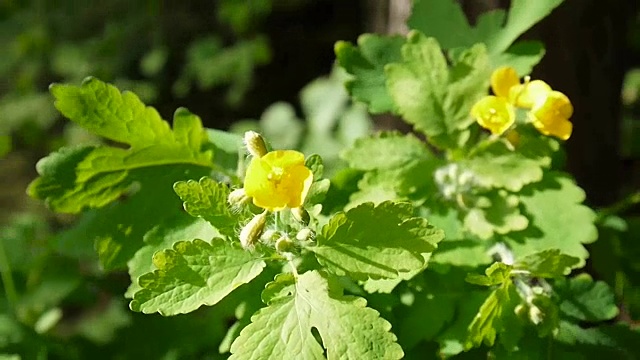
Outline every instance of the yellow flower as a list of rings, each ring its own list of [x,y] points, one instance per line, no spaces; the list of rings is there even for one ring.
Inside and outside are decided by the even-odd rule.
[[[530,81],[529,76],[525,77],[525,82],[521,84],[515,69],[511,67],[504,66],[496,69],[491,76],[491,86],[492,90],[496,96],[506,99],[509,103],[517,107],[528,109],[532,108],[534,104],[546,96],[552,89],[548,84],[541,80],[536,80]]]
[[[512,88],[520,84],[520,79],[514,68],[505,66],[503,66],[498,68],[492,73],[490,82],[492,90],[497,97],[503,98],[508,99]]]
[[[287,207],[294,208],[302,205],[312,183],[314,174],[304,165],[304,155],[298,151],[290,150],[278,150],[267,153],[263,156],[259,157],[254,156],[248,166],[245,178],[244,187],[246,194],[252,198],[255,205],[271,211],[281,210]]]
[[[481,126],[490,130],[493,134],[501,135],[515,122],[515,107],[526,109],[530,109],[529,116],[535,127],[543,134],[555,136],[564,140],[570,137],[572,130],[572,125],[569,119],[574,111],[568,98],[562,93],[555,91],[546,83],[540,80],[530,81],[529,77],[525,77],[525,81],[521,84],[516,70],[510,67],[504,66],[498,68],[492,73],[490,81],[492,90],[495,96],[487,96],[479,100],[471,109],[471,114]]]
[[[483,127],[490,130],[493,134],[500,135],[510,127],[515,122],[515,112],[513,107],[503,98],[495,96],[486,96],[475,103],[471,110],[471,116],[475,118],[478,123]]]
[[[533,107],[529,115],[534,125],[542,134],[554,136],[566,141],[571,135],[572,131],[572,124],[569,120],[573,113],[573,107],[567,96],[560,92],[556,91],[551,91],[544,99],[540,99]]]

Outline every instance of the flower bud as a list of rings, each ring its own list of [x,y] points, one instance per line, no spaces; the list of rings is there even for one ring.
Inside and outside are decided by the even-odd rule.
[[[309,213],[302,207],[294,207],[296,208],[291,208],[291,212],[295,220],[304,224],[308,226],[310,219]]]
[[[240,206],[245,204],[249,202],[250,201],[250,197],[248,196],[243,188],[239,188],[239,189],[234,190],[229,194],[227,199],[228,203],[234,206]]]
[[[267,154],[266,144],[262,136],[258,133],[254,131],[247,131],[244,135],[244,143],[249,153],[253,156],[259,158]]]
[[[277,240],[275,244],[275,248],[277,252],[282,253],[291,252],[294,248],[294,244],[288,237],[284,236],[282,236]]]
[[[269,242],[276,239],[276,235],[277,237],[279,234],[276,230],[272,229],[268,229],[264,231],[265,232],[261,235],[261,239],[264,241],[269,241]]]
[[[300,241],[306,241],[311,239],[313,235],[311,229],[307,228],[302,228],[296,235],[296,239]]]
[[[242,246],[246,249],[251,248],[259,239],[263,233],[266,222],[267,215],[267,211],[265,211],[255,216],[241,231],[239,237]]]

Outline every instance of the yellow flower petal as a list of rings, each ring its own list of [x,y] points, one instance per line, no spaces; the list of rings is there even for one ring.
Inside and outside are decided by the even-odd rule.
[[[515,122],[515,112],[512,106],[508,103],[506,99],[495,96],[486,96],[478,101],[471,109],[471,116],[475,118],[478,123],[483,127],[490,130],[494,134],[499,135],[503,133]]]
[[[571,136],[572,130],[572,124],[569,120],[573,113],[573,107],[567,96],[560,92],[556,91],[552,91],[541,101],[532,108],[530,115],[534,125],[541,133],[557,137],[563,140],[567,140]]]
[[[509,96],[510,90],[513,87],[520,84],[520,81],[517,73],[515,69],[511,67],[503,66],[498,68],[492,73],[491,78],[491,87],[493,92],[496,96],[506,98]]]
[[[511,88],[508,96],[511,103],[518,107],[530,109],[537,103],[542,102],[553,89],[548,84],[541,80],[534,80],[532,81],[527,81],[523,84],[520,84]]]
[[[287,207],[294,208],[302,205],[313,180],[312,172],[304,164],[304,154],[291,150],[279,150],[270,152],[261,157],[253,157],[247,169],[244,185],[245,193],[252,198],[255,205],[271,211],[278,211]]]

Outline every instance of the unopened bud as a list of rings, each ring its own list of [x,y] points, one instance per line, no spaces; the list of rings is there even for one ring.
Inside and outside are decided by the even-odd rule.
[[[277,240],[275,244],[275,248],[279,253],[283,253],[290,252],[294,249],[294,243],[287,237],[286,236],[282,236]]]
[[[311,230],[308,228],[302,228],[296,235],[296,239],[300,241],[306,241],[312,238],[313,234]]]
[[[277,231],[273,229],[268,229],[266,230],[265,230],[261,237],[261,238],[263,241],[272,242],[276,240],[280,237],[280,233]]]
[[[228,196],[227,200],[229,204],[236,206],[240,206],[245,204],[249,202],[250,198],[246,193],[244,189],[245,188],[238,188],[240,189],[233,190]]]
[[[309,213],[302,207],[291,208],[291,212],[295,220],[304,224],[308,226],[310,219]]]
[[[267,211],[265,211],[255,216],[241,231],[239,237],[241,245],[246,249],[251,248],[259,239],[263,233],[266,222],[267,215]]]
[[[244,135],[244,143],[249,153],[253,156],[259,158],[267,154],[267,150],[265,142],[262,136],[258,133],[254,131],[247,131]]]

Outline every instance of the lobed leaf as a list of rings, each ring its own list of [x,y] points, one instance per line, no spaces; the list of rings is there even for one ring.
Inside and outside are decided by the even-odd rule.
[[[577,265],[580,261],[578,258],[563,254],[557,249],[550,249],[529,255],[517,261],[514,265],[514,269],[525,270],[529,272],[532,276],[546,278],[552,278],[561,277],[569,274],[572,268]]]
[[[479,346],[483,343],[488,346],[493,346],[499,333],[516,332],[520,332],[518,327],[511,326],[512,322],[515,317],[515,307],[520,303],[520,298],[515,289],[511,280],[505,282],[499,287],[491,292],[482,305],[468,328],[468,336],[464,346],[466,350]],[[509,336],[519,337],[516,333]]]
[[[481,97],[486,94],[489,80],[489,71],[487,55],[483,45],[479,44],[451,59],[452,64],[451,69],[438,43],[434,38],[428,38],[420,32],[414,31],[407,36],[407,42],[402,47],[402,59],[385,67],[387,87],[400,115],[417,130],[425,134],[430,142],[441,148],[459,148],[468,138],[469,134],[466,129],[473,121],[469,114],[472,105]]]
[[[387,37],[371,34],[364,34],[359,37],[357,47],[347,42],[337,42],[335,46],[336,59],[342,68],[355,77],[346,82],[346,88],[354,99],[366,103],[370,112],[375,114],[395,111],[395,106],[393,100],[390,96],[387,88],[384,70],[385,65],[401,59],[400,49],[405,40],[400,36]]]
[[[240,359],[262,359],[267,353],[271,358],[324,359],[326,354],[326,359],[401,359],[404,354],[395,337],[390,331],[391,325],[387,321],[380,317],[378,312],[366,306],[366,299],[343,295],[343,290],[334,278],[328,278],[316,271],[311,271],[298,276],[278,276],[274,282],[269,284],[265,290],[270,293],[266,297],[270,305],[260,310],[252,317],[252,323],[243,330],[231,347],[231,360]],[[314,330],[319,336],[316,340]]]
[[[465,215],[463,220],[464,228],[472,234],[482,239],[488,239],[497,234],[505,234],[525,229],[529,224],[529,220],[521,212],[519,208],[519,200],[516,195],[510,194],[505,191],[494,191],[479,197],[476,207],[470,209]],[[481,207],[478,205],[482,202],[487,202]]]
[[[127,263],[129,275],[131,279],[131,283],[125,294],[125,297],[132,298],[135,292],[141,289],[138,283],[139,277],[154,270],[153,260],[153,255],[157,252],[171,249],[175,243],[189,239],[202,239],[208,242],[214,238],[220,236],[219,232],[208,222],[201,218],[195,218],[184,213],[180,213],[175,216],[167,219],[159,223],[146,233],[143,238],[144,244],[133,256]]]
[[[120,143],[130,145],[128,149],[110,146],[65,148],[39,161],[36,168],[40,176],[29,185],[28,192],[33,197],[45,200],[52,209],[61,212],[78,213],[85,207],[96,208],[101,207],[113,201],[126,192],[136,179],[135,174],[141,169],[170,165],[193,166],[211,168],[211,152],[202,148],[207,136],[199,118],[184,109],[178,109],[175,114],[173,132],[166,121],[162,120],[155,109],[145,106],[135,94],[128,92],[120,93],[115,87],[93,78],[87,78],[81,86],[54,84],[50,89],[56,99],[55,105],[62,114],[93,133]]]
[[[317,237],[317,245],[308,249],[314,252],[318,261],[330,271],[338,276],[347,275],[354,279],[365,280],[369,278],[378,279],[382,278],[391,279],[397,278],[405,273],[423,269],[426,265],[426,255],[432,252],[443,237],[443,232],[434,228],[423,218],[412,217],[412,208],[409,204],[386,201],[376,206],[371,203],[362,204],[348,211],[335,214]]]
[[[616,305],[614,294],[610,287],[604,281],[593,281],[590,275],[584,273],[570,279],[563,278],[556,281],[554,288],[555,292],[560,298],[560,310],[564,315],[580,321],[596,322],[610,320],[614,318],[618,315],[619,311]]]
[[[502,188],[513,192],[517,192],[521,190],[523,186],[542,180],[543,176],[543,168],[549,166],[551,161],[551,157],[529,157],[519,151],[515,151],[510,149],[506,140],[501,140],[492,143],[488,146],[477,152],[470,158],[464,162],[465,167],[474,173],[474,180],[478,186],[489,188]]]
[[[593,210],[582,204],[585,198],[585,193],[567,176],[557,172],[548,172],[541,182],[525,187],[520,194],[520,202],[530,221],[530,226],[523,231],[513,232],[504,235],[504,239],[512,250],[516,258],[524,257],[548,249],[558,249],[561,253],[580,259],[576,267],[582,267],[589,253],[582,244],[594,242],[597,238],[597,230],[594,224],[596,216]]]
[[[204,177],[197,181],[192,180],[175,182],[173,188],[176,193],[184,203],[184,209],[191,215],[195,217],[200,217],[208,222],[222,234],[229,238],[235,236],[235,229],[241,219],[241,214],[233,213],[227,204],[227,199],[230,191],[227,185],[215,181],[208,177]]]
[[[197,309],[203,305],[214,305],[238,287],[249,282],[261,273],[266,264],[263,260],[235,245],[220,239],[213,239],[210,244],[202,240],[197,239],[192,241],[181,241],[174,244],[173,249],[157,252],[153,258],[153,263],[157,269],[139,277],[138,282],[141,289],[135,293],[130,304],[131,310],[146,313],[158,312],[163,315],[171,315],[188,313]]]
[[[479,15],[474,26],[470,25],[460,5],[453,0],[442,0],[438,1],[424,0],[416,0],[408,24],[411,29],[419,30],[428,36],[436,38],[445,49],[470,48],[473,44],[482,43],[486,44],[491,60],[493,69],[503,65],[514,66],[521,76],[528,74],[533,66],[539,62],[544,54],[544,48],[540,42],[522,42],[514,43],[522,34],[549,14],[564,1],[562,0],[543,0],[534,2],[523,0],[512,1],[508,14],[502,9],[488,11]]]

